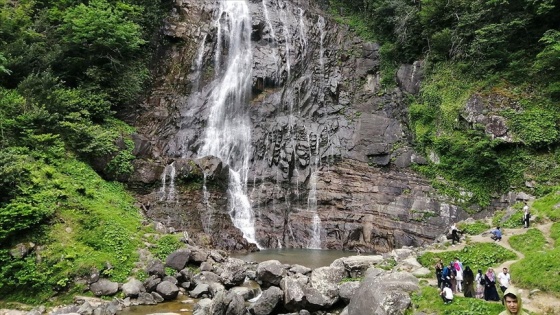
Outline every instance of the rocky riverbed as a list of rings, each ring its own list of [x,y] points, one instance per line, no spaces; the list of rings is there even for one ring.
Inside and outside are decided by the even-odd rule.
[[[170,254],[165,261],[153,260],[146,267],[147,278],[142,281],[131,277],[126,283],[117,283],[94,275],[90,276],[89,291],[98,298],[75,297],[75,304],[48,309],[39,307],[30,311],[0,310],[0,315],[37,315],[45,313],[51,315],[71,314],[92,315],[113,315],[132,305],[152,305],[172,300],[178,300],[196,304],[193,311],[193,315],[222,315],[311,314],[365,314],[375,310],[375,314],[401,314],[411,305],[410,293],[419,289],[417,276],[427,275],[431,272],[416,261],[416,250],[412,248],[397,249],[382,255],[353,256],[336,259],[330,266],[313,269],[297,264],[284,264],[277,260],[270,260],[259,263],[247,262],[237,258],[228,257],[226,252],[219,250],[209,250],[193,246],[187,246]],[[113,300],[100,299],[113,296]],[[168,275],[172,269],[174,275]]]

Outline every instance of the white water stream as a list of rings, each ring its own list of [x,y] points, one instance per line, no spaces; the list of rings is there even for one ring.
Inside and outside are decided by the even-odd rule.
[[[250,155],[251,135],[250,123],[248,113],[248,106],[251,89],[252,68],[253,62],[250,38],[252,26],[250,13],[246,1],[223,0],[220,4],[219,14],[216,23],[217,29],[216,68],[217,84],[215,88],[207,102],[209,113],[207,125],[203,139],[203,145],[198,153],[199,156],[216,156],[229,166],[230,171],[228,192],[230,197],[230,215],[235,226],[240,230],[247,241],[257,244],[255,232],[254,215],[247,193],[247,181]],[[222,49],[227,50],[227,55],[222,55]]]

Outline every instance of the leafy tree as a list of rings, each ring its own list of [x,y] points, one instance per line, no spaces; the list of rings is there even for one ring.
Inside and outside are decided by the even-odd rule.
[[[66,72],[64,78],[70,80],[76,84],[90,80],[87,75],[91,70],[84,71],[84,69],[100,69],[108,78],[110,73],[115,73],[124,68],[125,60],[134,56],[146,42],[142,38],[141,27],[128,17],[139,14],[140,8],[134,5],[118,2],[114,5],[104,0],[93,0],[87,4],[80,4],[66,10],[62,19],[62,23],[58,29],[61,36],[61,41],[64,45],[64,53],[59,65]],[[102,87],[106,82],[102,76],[94,76]]]

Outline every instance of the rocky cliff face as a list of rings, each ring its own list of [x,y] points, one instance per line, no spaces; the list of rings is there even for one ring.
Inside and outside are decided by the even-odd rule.
[[[248,3],[251,19],[251,47],[252,51],[251,94],[246,109],[251,128],[251,148],[245,186],[252,210],[256,241],[260,247],[316,247],[334,249],[356,249],[385,252],[403,245],[418,245],[431,240],[445,231],[450,222],[466,217],[465,213],[436,194],[427,181],[410,170],[409,165],[425,163],[425,159],[412,151],[407,125],[406,93],[417,93],[422,74],[422,64],[403,65],[396,75],[398,88],[388,89],[380,85],[380,62],[379,45],[358,39],[347,27],[338,25],[313,4],[305,1],[253,0]],[[134,123],[139,129],[135,137],[137,161],[135,173],[130,180],[147,215],[176,230],[185,230],[202,242],[226,249],[246,249],[251,247],[229,218],[237,214],[228,195],[228,165],[218,158],[199,156],[210,114],[210,100],[220,86],[218,82],[231,41],[221,39],[221,32],[227,31],[228,19],[213,1],[176,0],[173,11],[164,28],[165,42],[153,89],[149,98],[138,107]]]

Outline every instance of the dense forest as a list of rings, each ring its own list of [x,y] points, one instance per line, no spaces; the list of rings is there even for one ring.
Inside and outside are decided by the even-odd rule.
[[[170,6],[169,1],[129,0],[0,0],[0,297],[32,303],[42,302],[59,293],[79,292],[81,287],[70,287],[74,280],[88,275],[93,268],[118,281],[125,280],[137,259],[135,249],[141,246],[141,236],[147,232],[125,186],[118,181],[132,171],[132,144],[128,137],[135,130],[119,119],[127,106],[141,99],[150,81],[155,52],[162,41],[157,31]],[[440,161],[416,168],[434,181],[433,185],[475,209],[488,205],[490,199],[510,190],[523,188],[540,197],[556,190],[560,179],[560,5],[554,0],[339,0],[329,4],[329,11],[338,21],[348,24],[363,38],[381,43],[383,84],[394,87],[394,74],[400,64],[424,60],[426,77],[419,95],[410,97],[409,122],[417,150],[428,156],[435,151]],[[461,121],[459,113],[468,98],[474,94],[501,100],[501,114],[507,118],[515,137],[509,142],[487,137],[482,126]],[[163,253],[175,247],[174,239],[162,238],[158,250]]]

